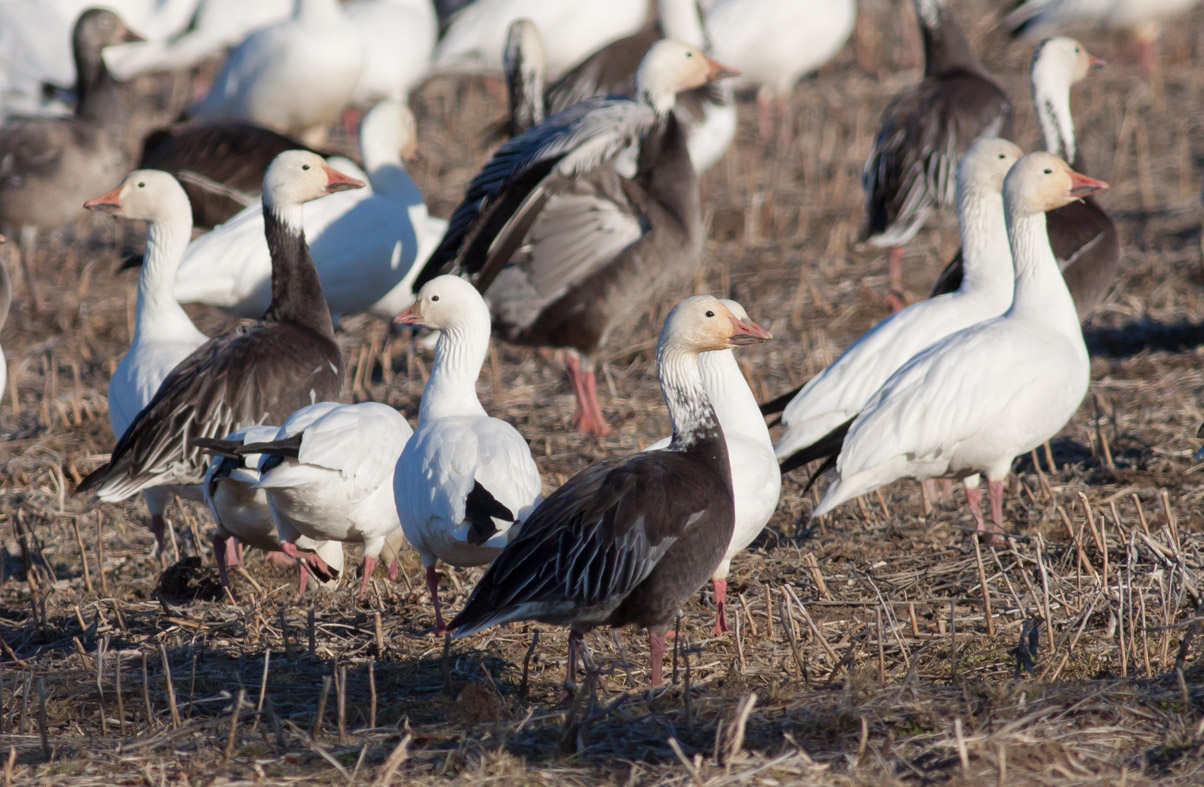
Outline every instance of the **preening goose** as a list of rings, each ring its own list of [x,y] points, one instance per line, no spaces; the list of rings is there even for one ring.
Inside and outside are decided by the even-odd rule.
[[[565,74],[546,90],[547,113],[554,114],[594,96],[632,95],[637,67],[646,53],[662,37],[691,45],[713,55],[710,38],[696,0],[657,0],[656,5],[660,30],[648,30],[618,40],[597,51]],[[720,160],[732,143],[737,129],[736,107],[731,82],[727,80],[707,84],[678,94],[674,111],[685,128],[691,160],[696,172],[704,172]]]
[[[1088,389],[1090,365],[1074,305],[1051,250],[1045,226],[1045,212],[1107,186],[1078,173],[1054,155],[1040,151],[1021,158],[1008,173],[1003,190],[1009,240],[1016,271],[1013,305],[1003,315],[948,336],[918,355],[891,376],[852,423],[836,463],[837,476],[812,515],[822,515],[842,503],[898,479],[948,477],[966,479],[967,497],[979,531],[988,531],[981,512],[980,474],[987,475],[993,531],[1003,533],[1002,484],[1015,458],[1054,436],[1074,414]]]
[[[362,56],[360,39],[337,0],[297,0],[292,18],[254,31],[231,51],[222,69],[215,78],[206,96],[189,110],[191,115],[205,121],[224,119],[242,120],[301,137],[309,145],[323,144],[329,126],[349,104],[361,74]]]
[[[1118,274],[1120,245],[1115,223],[1091,195],[1049,212],[1046,218],[1050,242],[1076,307],[1080,320],[1084,322],[1103,300]],[[1068,162],[1076,171],[1087,172],[1076,145],[1075,129],[1070,109],[1070,89],[1091,71],[1103,65],[1103,61],[1093,57],[1075,40],[1063,37],[1050,39],[1042,43],[1033,54],[1030,71],[1034,109],[1040,125],[1046,150]],[[942,273],[934,289],[934,295],[957,289],[961,275],[961,255],[954,258]]]
[[[363,599],[386,538],[400,527],[393,499],[393,476],[398,457],[413,431],[402,414],[384,404],[369,402],[349,405],[321,401],[292,413],[271,440],[247,443],[237,452],[260,454],[258,489],[264,490],[283,552],[296,558],[304,548],[296,542],[300,536],[319,542],[363,543],[364,551],[359,597]],[[310,562],[321,570],[320,557]]]
[[[766,139],[772,135],[774,104],[781,115],[789,95],[800,78],[822,67],[842,49],[852,33],[857,12],[856,0],[720,0],[706,13],[706,25],[712,42],[714,55],[721,61],[739,69],[741,73],[733,82],[734,89],[752,88],[756,91],[761,136]]]
[[[659,685],[667,629],[680,608],[717,569],[733,537],[733,491],[724,433],[709,400],[699,369],[699,354],[770,339],[761,327],[738,320],[717,298],[696,295],[679,303],[667,317],[657,345],[658,376],[674,429],[668,448],[600,462],[576,474],[535,509],[473,590],[465,606],[449,625],[459,638],[494,625],[525,619],[571,627],[567,680],[573,681],[577,651],[586,633],[599,625],[635,625],[648,628],[652,685]]]
[[[343,360],[333,336],[333,329],[316,271],[306,245],[301,219],[303,203],[331,193],[364,185],[330,168],[320,156],[306,151],[291,151],[281,154],[268,169],[263,188],[265,227],[272,253],[272,302],[262,319],[211,339],[183,360],[165,378],[154,398],[140,411],[118,441],[108,462],[85,478],[76,491],[92,491],[103,502],[119,502],[151,486],[200,484],[206,466],[200,449],[190,444],[191,438],[224,436],[240,427],[283,420],[292,412],[315,401],[337,399],[343,383]]]
[[[178,182],[169,173],[153,170],[136,170],[128,175],[118,187],[85,203],[85,209],[110,213],[118,218],[147,221],[148,225],[145,255],[138,282],[135,323],[129,349],[118,363],[108,387],[109,418],[115,438],[120,438],[141,410],[152,400],[163,381],[174,368],[207,340],[175,299],[173,293],[177,268],[191,234],[191,211],[188,198]],[[174,495],[201,500],[199,491],[192,485],[183,487],[153,486],[143,491],[151,517],[151,529],[155,536],[161,561],[166,558],[163,548],[164,512]]]
[[[541,498],[541,479],[526,441],[510,423],[488,416],[476,396],[475,385],[488,350],[490,331],[489,309],[470,283],[453,276],[439,276],[423,286],[410,308],[396,318],[399,324],[420,324],[439,331],[433,367],[422,395],[416,432],[402,451],[393,478],[394,501],[403,532],[422,558],[435,615],[436,634],[446,631],[438,595],[437,560],[456,566],[480,565],[492,561]]]
[[[567,349],[567,367],[577,403],[574,425],[598,435],[610,431],[596,399],[595,356],[617,326],[628,325],[691,282],[699,263],[702,234],[697,178],[689,159],[684,129],[672,110],[678,93],[719,79],[732,73],[695,48],[666,39],[650,48],[636,75],[636,98],[594,98],[580,103],[503,144],[469,186],[464,200],[454,213],[446,236],[417,279],[418,285],[442,272],[469,274],[490,302],[496,330],[511,343]],[[635,176],[627,180],[616,172],[615,161],[636,142],[639,146]]]
[[[821,439],[856,416],[893,373],[922,351],[950,334],[1003,313],[1012,302],[1014,272],[1004,216],[1002,190],[1007,172],[1022,155],[1020,148],[1005,140],[990,138],[977,140],[961,159],[957,174],[958,219],[969,273],[954,292],[916,303],[885,318],[860,337],[835,360],[797,391],[782,412],[783,430],[774,449],[784,472],[828,454],[815,451],[832,451],[840,446],[821,447]]]
[[[343,316],[367,311],[389,320],[413,300],[411,284],[420,266],[437,243],[447,223],[429,216],[422,195],[402,166],[402,156],[410,157],[416,148],[415,120],[407,106],[388,100],[377,105],[364,117],[360,133],[360,144],[371,187],[331,197],[305,209],[303,226],[329,308],[336,321]],[[175,292],[179,301],[209,303],[239,316],[255,317],[264,313],[271,296],[272,259],[264,232],[265,213],[252,207],[190,244],[181,264]]]
[[[715,635],[728,630],[725,612],[727,579],[732,558],[747,548],[758,536],[774,513],[780,497],[781,476],[768,429],[758,410],[756,400],[731,349],[701,353],[698,362],[702,383],[723,432],[728,454],[734,501],[734,524],[732,536],[722,560],[712,576],[716,607]],[[743,307],[734,300],[720,299],[736,319],[747,324],[752,323]],[[667,450],[672,437],[663,439],[644,450]]]
[[[131,160],[119,141],[125,130],[127,91],[110,77],[101,58],[102,47],[137,38],[113,12],[94,8],[82,14],[75,25],[72,40],[77,75],[75,87],[77,102],[73,116],[63,117],[10,118],[0,126],[0,231],[18,239],[26,289],[37,308],[32,269],[38,230],[55,228],[78,218],[84,201],[110,187],[130,169]]]
[[[889,248],[890,291],[887,301],[894,312],[904,305],[902,270],[903,247],[909,243],[933,211],[954,206],[956,164],[961,155],[980,137],[1010,137],[1013,114],[1012,104],[1002,89],[987,75],[943,0],[913,0],[924,43],[925,69],[923,78],[896,95],[883,112],[880,127],[861,177],[866,196],[867,222],[861,238],[872,246]]]
[[[635,32],[644,24],[648,10],[648,0],[609,0],[605,2],[565,2],[561,0],[477,0],[456,12],[450,19],[433,57],[432,72],[475,73],[501,73],[504,44],[509,25],[516,19],[529,18],[545,37],[548,74],[553,79],[580,60],[583,54],[591,52],[610,42]]]
[[[274,440],[280,428],[272,425],[259,425],[238,429],[221,439],[197,439],[196,444],[213,455],[206,469],[202,485],[205,500],[217,526],[213,541],[215,559],[222,585],[229,588],[228,567],[235,540],[267,552],[283,552],[265,491],[257,486],[260,479],[258,470],[261,454],[242,452],[244,445]],[[321,584],[331,587],[336,586],[343,570],[344,556],[343,544],[338,541],[315,541],[300,535],[295,542],[298,550],[314,552],[335,576]],[[304,594],[310,572],[305,561],[298,561],[299,577],[298,594]]]

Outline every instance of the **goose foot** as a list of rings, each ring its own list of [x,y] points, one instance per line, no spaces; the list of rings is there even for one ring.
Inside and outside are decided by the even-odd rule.
[[[608,435],[611,430],[604,417],[597,400],[596,385],[596,376],[592,369],[584,369],[580,358],[574,353],[569,352],[566,357],[566,368],[577,403],[577,408],[572,420],[573,425],[581,431],[598,436]]]
[[[727,584],[726,579],[717,579],[712,579],[716,605],[716,622],[712,630],[715,635],[720,635],[729,631],[726,619],[726,590]]]
[[[433,565],[426,567],[426,581],[428,589],[430,593],[435,614],[435,634],[440,636],[447,633],[447,628],[441,614],[441,607],[438,596],[438,575]]]
[[[372,556],[365,555],[363,559],[362,570],[362,578],[358,598],[362,601],[366,596],[368,586],[377,562],[377,558]]]
[[[651,687],[656,687],[662,684],[662,664],[666,648],[665,628],[658,634],[649,628],[648,639],[650,655]]]

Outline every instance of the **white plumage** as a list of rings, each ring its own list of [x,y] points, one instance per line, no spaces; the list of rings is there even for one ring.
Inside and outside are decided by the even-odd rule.
[[[429,216],[421,194],[402,166],[402,155],[409,156],[417,146],[414,115],[401,103],[385,100],[366,114],[360,130],[360,144],[371,187],[335,194],[306,208],[303,219],[305,234],[333,319],[366,311],[389,320],[413,301],[411,282],[442,237],[447,222]],[[179,301],[208,303],[243,317],[262,316],[271,298],[271,260],[265,236],[262,208],[255,204],[187,246],[174,290]],[[357,176],[349,165],[338,163],[340,170]]]
[[[439,560],[459,567],[490,563],[541,498],[541,478],[525,439],[507,422],[488,416],[478,399],[474,387],[489,346],[490,314],[484,300],[470,283],[452,276],[440,276],[427,283],[399,322],[418,323],[440,330],[432,371],[423,393],[417,429],[399,458],[394,479],[394,497],[403,532],[422,557],[436,614],[436,631],[445,630],[438,600],[435,564]]]
[[[360,39],[363,55],[363,66],[353,97],[355,106],[369,106],[383,99],[405,101],[411,91],[425,76],[429,68],[438,30],[437,18],[431,0],[353,0],[345,6],[345,13]]]
[[[732,538],[722,561],[712,576],[717,606],[715,634],[728,631],[725,612],[726,582],[732,558],[747,548],[763,529],[776,509],[780,496],[781,476],[769,432],[753,394],[731,349],[701,353],[698,360],[703,385],[722,430],[727,447],[732,479],[735,518]],[[743,307],[733,300],[720,299],[737,319],[748,322],[749,318]],[[671,438],[664,438],[644,450],[659,450],[668,448]]]

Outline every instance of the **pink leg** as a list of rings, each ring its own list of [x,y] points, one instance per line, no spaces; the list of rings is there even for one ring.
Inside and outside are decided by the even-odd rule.
[[[773,103],[771,98],[763,91],[759,91],[757,95],[758,123],[759,133],[762,140],[770,140],[773,136]]]
[[[387,574],[390,581],[396,581],[399,574],[399,561],[395,558],[388,563]]]
[[[574,426],[584,432],[600,436],[609,434],[610,430],[602,414],[596,395],[596,376],[592,370],[583,370],[580,358],[575,353],[569,352],[566,357],[566,367],[577,402],[577,409],[573,419]]]
[[[294,561],[298,569],[299,574],[298,587],[298,595],[301,596],[305,594],[310,573],[309,569],[303,561]]]
[[[361,587],[358,596],[360,600],[364,599],[373,572],[377,562],[377,558],[365,555],[363,559]]]
[[[1136,42],[1138,61],[1143,72],[1153,81],[1153,78],[1158,75],[1160,68],[1158,50],[1156,42],[1145,37],[1139,37]]]
[[[438,596],[438,575],[433,565],[426,568],[426,581],[431,597],[435,613],[435,634],[442,635],[446,633],[447,629],[441,614],[441,608]]]
[[[938,486],[935,479],[923,479],[921,484],[925,493],[931,501],[935,501],[939,499]]]
[[[988,489],[990,500],[993,526],[991,529],[994,533],[989,543],[996,544],[1001,544],[1005,541],[1000,536],[1006,532],[1003,525],[1002,501],[1003,495],[1003,485],[1002,481],[988,481]]]
[[[236,538],[226,538],[224,546],[224,554],[227,565],[231,567],[239,566],[242,562],[241,545]],[[217,537],[215,535],[215,543]]]
[[[663,633],[658,635],[649,629],[648,639],[650,652],[651,676],[651,685],[654,687],[661,685],[662,664],[666,648],[666,639]]]
[[[940,484],[941,494],[942,498],[952,498],[954,494],[953,489],[953,479],[947,478],[940,478]]]
[[[901,310],[906,304],[903,286],[902,262],[905,251],[902,247],[891,247],[888,253],[888,266],[890,291],[885,299],[886,305],[890,308],[892,313]]]
[[[347,107],[342,114],[342,123],[345,133],[350,137],[355,138],[360,121],[359,111],[352,107]]]
[[[282,552],[267,552],[265,558],[270,564],[287,567],[293,567],[298,562]]]
[[[159,514],[152,514],[151,519],[151,531],[155,538],[157,550],[161,566],[166,568],[167,564],[167,556],[165,550],[165,539],[166,523],[164,517]]]
[[[286,555],[299,561],[304,561],[309,564],[316,576],[324,580],[334,579],[338,576],[338,572],[333,570],[317,553],[300,550],[293,542],[285,541],[281,545],[281,549]]]
[[[215,561],[218,569],[221,586],[225,588],[230,588],[227,566],[229,553],[229,544],[233,541],[220,533],[213,536],[213,545]]]
[[[728,626],[726,620],[725,608],[726,590],[727,584],[726,579],[712,578],[716,607],[716,622],[712,632],[716,635],[724,633],[728,631]]]
[[[981,508],[982,491],[978,486],[973,487],[967,486],[966,491],[967,500],[976,523],[976,532],[987,532],[987,528],[984,521]]]

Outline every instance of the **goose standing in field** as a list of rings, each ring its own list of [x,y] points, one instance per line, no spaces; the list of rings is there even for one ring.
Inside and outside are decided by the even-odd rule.
[[[254,31],[231,51],[224,66],[215,78],[206,96],[189,110],[191,115],[205,121],[220,119],[243,120],[301,137],[310,146],[324,143],[328,127],[350,103],[362,70],[361,41],[337,0],[297,0],[292,18]]]
[[[321,156],[305,151],[289,151],[278,156],[265,175],[263,189],[265,228],[272,254],[272,301],[262,319],[210,339],[182,361],[166,377],[152,400],[141,410],[118,440],[109,461],[84,479],[76,491],[92,491],[103,502],[118,502],[150,487],[170,485],[196,485],[202,482],[206,466],[200,449],[191,445],[191,438],[223,436],[240,427],[282,420],[301,406],[338,397],[343,383],[343,360],[334,338],[329,312],[305,240],[301,217],[303,203],[327,194],[364,185],[327,166]],[[298,555],[285,547],[286,554],[297,559]]]
[[[570,70],[546,90],[547,113],[554,114],[594,96],[631,95],[636,71],[644,55],[660,38],[667,38],[693,46],[713,55],[711,43],[696,0],[657,0],[656,5],[660,30],[649,30],[631,35],[607,45]],[[692,163],[696,172],[704,172],[720,160],[732,143],[737,129],[736,107],[731,80],[709,83],[681,93],[676,98],[675,113],[685,129]]]
[[[120,438],[141,410],[152,400],[163,381],[174,368],[207,340],[173,296],[176,271],[191,234],[191,211],[188,198],[178,182],[169,173],[153,170],[136,170],[128,175],[118,187],[85,203],[86,209],[109,213],[118,218],[148,221],[145,258],[138,280],[135,324],[129,349],[121,358],[110,380],[107,394],[110,421],[115,438]],[[201,500],[195,485],[180,486],[152,486],[143,491],[151,517],[151,526],[161,561],[167,559],[162,545],[165,529],[164,511],[175,495]]]
[[[913,304],[877,323],[793,395],[782,411],[783,430],[774,449],[785,473],[822,456],[840,447],[820,445],[825,436],[855,418],[893,373],[932,344],[967,327],[1002,314],[1011,305],[1015,275],[1004,216],[1002,189],[1007,172],[1023,154],[1020,148],[1005,140],[990,138],[977,140],[962,158],[957,171],[958,219],[969,272],[956,291]]]
[[[440,238],[447,223],[429,216],[422,195],[402,165],[402,157],[410,157],[417,147],[414,116],[404,104],[388,101],[379,103],[363,119],[359,141],[372,188],[331,197],[305,210],[304,229],[330,310],[336,321],[344,316],[367,311],[389,320],[413,301],[412,281]],[[264,232],[265,213],[249,207],[233,219],[191,243],[180,266],[175,292],[179,301],[209,303],[244,318],[262,315],[271,297],[273,264]]]
[[[33,264],[38,230],[55,228],[78,218],[83,202],[119,180],[130,168],[130,157],[120,144],[127,116],[127,91],[110,77],[100,56],[103,47],[137,38],[113,12],[93,8],[81,15],[74,27],[72,41],[77,74],[75,113],[69,117],[36,117],[7,120],[0,128],[0,230],[11,236],[17,231],[25,286],[36,311],[38,303],[34,286]]]
[[[712,576],[716,608],[715,635],[728,631],[726,616],[726,586],[732,558],[746,549],[761,532],[775,511],[780,497],[781,476],[768,429],[758,410],[756,400],[731,349],[701,353],[698,362],[702,383],[722,429],[729,459],[734,502],[734,528],[726,553]],[[720,299],[738,321],[752,324],[742,305],[732,300]],[[672,437],[662,439],[644,450],[663,450],[670,446]]]
[[[437,560],[456,566],[480,565],[492,561],[541,498],[541,479],[526,441],[511,424],[486,414],[474,387],[489,348],[490,316],[487,305],[471,284],[454,276],[440,276],[425,284],[408,310],[397,317],[398,324],[420,324],[439,331],[433,367],[423,392],[416,431],[399,456],[393,478],[394,501],[403,532],[422,558],[434,610],[436,634],[446,632],[438,596]]]
[[[872,246],[888,248],[890,292],[886,300],[893,312],[905,305],[902,275],[903,251],[933,211],[954,205],[956,162],[975,140],[982,137],[1011,137],[1013,106],[1004,91],[987,75],[943,0],[913,0],[924,43],[925,69],[922,80],[897,94],[883,112],[880,128],[863,171],[862,184],[866,194],[867,222],[861,238]]]
[[[576,474],[535,509],[473,590],[465,606],[449,624],[458,638],[494,625],[525,619],[571,627],[567,681],[574,681],[577,652],[586,633],[597,626],[635,625],[648,628],[652,686],[659,685],[666,632],[678,610],[719,567],[733,536],[733,487],[724,433],[709,400],[699,368],[699,354],[767,340],[771,335],[759,326],[738,320],[716,297],[695,296],[678,303],[666,320],[657,345],[658,376],[674,429],[668,448],[600,462]]]
[[[779,115],[784,113],[786,101],[799,79],[823,66],[843,48],[852,33],[857,13],[856,0],[720,0],[706,13],[706,24],[713,46],[713,53],[719,60],[740,70],[740,75],[732,82],[734,89],[756,88],[760,135],[767,140],[772,136],[775,104]]]
[[[438,274],[452,272],[471,275],[490,303],[495,327],[507,341],[531,346],[566,348],[566,365],[578,406],[572,422],[583,431],[605,435],[609,430],[596,397],[595,357],[616,327],[627,325],[691,283],[699,263],[702,235],[697,177],[690,161],[684,129],[673,110],[676,94],[730,75],[730,71],[694,47],[664,39],[648,50],[636,74],[636,98],[592,98],[558,114],[502,145],[469,186],[464,200],[454,213],[447,234],[418,277],[416,287]],[[618,175],[614,162],[636,142],[639,146],[635,176],[629,180]]]
[[[1050,242],[1076,306],[1080,321],[1085,321],[1103,300],[1115,280],[1119,264],[1120,245],[1115,223],[1091,195],[1050,212],[1046,218]],[[1075,130],[1070,108],[1070,89],[1090,72],[1104,64],[1073,39],[1060,37],[1046,40],[1034,51],[1030,70],[1033,104],[1041,129],[1046,150],[1068,162],[1077,171],[1085,173],[1086,169],[1077,148]],[[961,277],[961,254],[953,259],[942,273],[934,289],[934,295],[952,291],[959,286]]]
[[[545,38],[548,74],[554,79],[579,61],[584,54],[638,30],[645,22],[648,10],[648,0],[609,0],[605,2],[565,2],[561,0],[477,0],[452,16],[435,52],[431,72],[497,74],[501,72],[504,46],[509,26],[516,19],[527,18],[534,22]]]
[[[1108,186],[1077,173],[1053,154],[1038,151],[1021,158],[1006,176],[1004,198],[1009,241],[1016,271],[1013,305],[1003,315],[945,337],[896,371],[852,422],[836,463],[837,476],[812,515],[826,514],[839,504],[901,478],[957,477],[965,481],[968,499],[979,532],[1003,533],[1002,484],[1015,457],[1029,451],[1055,435],[1074,414],[1088,389],[1090,364],[1074,305],[1053,255],[1046,231],[1045,212]],[[993,526],[988,530],[981,512],[980,474],[987,476]]]

